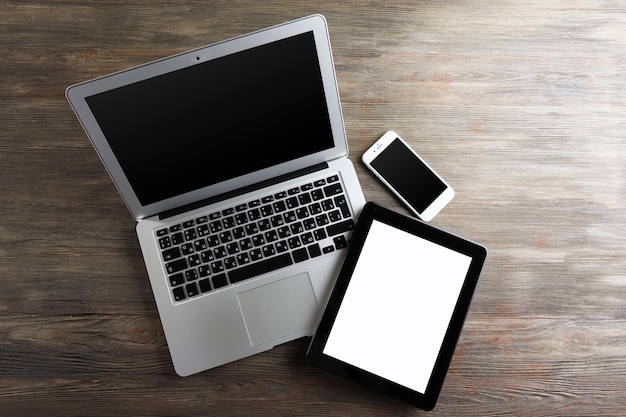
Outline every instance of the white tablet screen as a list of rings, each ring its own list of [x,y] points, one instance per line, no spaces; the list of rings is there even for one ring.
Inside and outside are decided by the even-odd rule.
[[[470,257],[439,245],[422,238],[374,220],[350,281],[323,351],[327,355],[404,386],[424,394],[471,261]]]

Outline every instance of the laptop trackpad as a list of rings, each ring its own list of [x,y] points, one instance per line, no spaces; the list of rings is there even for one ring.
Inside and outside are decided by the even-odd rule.
[[[251,343],[255,345],[268,342],[302,331],[313,328],[319,313],[319,307],[307,272],[284,279],[250,290],[238,294],[238,298]]]

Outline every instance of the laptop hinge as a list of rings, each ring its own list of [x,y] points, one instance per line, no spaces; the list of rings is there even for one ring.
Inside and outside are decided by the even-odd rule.
[[[165,219],[199,208],[250,192],[254,191],[289,180],[328,168],[327,162],[323,162],[312,166],[289,173],[270,179],[215,196],[192,203],[170,210],[161,213],[157,216],[161,220]]]

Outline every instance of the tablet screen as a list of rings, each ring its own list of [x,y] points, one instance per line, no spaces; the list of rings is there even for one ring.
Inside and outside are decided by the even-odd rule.
[[[323,350],[324,354],[399,384],[423,394],[426,390],[472,260],[471,257],[374,219],[371,226]]]

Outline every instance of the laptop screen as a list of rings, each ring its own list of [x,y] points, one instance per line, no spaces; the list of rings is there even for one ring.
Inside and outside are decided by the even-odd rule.
[[[87,97],[86,101],[142,205],[147,205],[294,159],[332,148],[334,143],[313,32],[308,32],[246,50]]]

